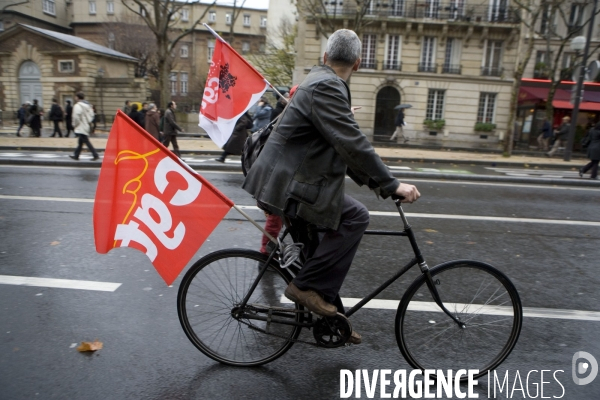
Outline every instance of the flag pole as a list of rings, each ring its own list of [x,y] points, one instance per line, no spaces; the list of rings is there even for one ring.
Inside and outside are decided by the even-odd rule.
[[[269,81],[260,74],[260,72],[256,71],[256,68],[249,63],[240,55],[236,52],[239,56],[247,65],[253,69],[263,78],[264,82],[272,88],[280,97],[285,99],[285,98]],[[203,26],[211,33],[220,41],[228,46],[234,51],[235,51],[227,41],[226,41],[215,31],[207,24],[203,22]]]
[[[234,204],[234,208],[263,233],[267,238],[273,242],[273,243],[278,244],[277,240],[271,235],[261,226],[255,221],[239,207],[238,206]]]

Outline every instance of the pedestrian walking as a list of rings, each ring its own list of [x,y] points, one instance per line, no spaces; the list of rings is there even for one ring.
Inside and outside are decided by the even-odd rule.
[[[51,137],[55,137],[57,133],[62,139],[62,134],[59,123],[63,121],[63,111],[58,103],[56,98],[52,98],[52,105],[50,110],[49,119],[53,122],[54,128]]]
[[[175,111],[177,107],[175,101],[170,101],[167,106],[164,117],[164,132],[165,138],[164,145],[168,148],[170,143],[174,144],[173,145],[173,153],[181,158],[181,157],[177,141],[177,133],[183,131],[176,122],[176,118]]]
[[[406,143],[410,140],[404,135],[403,128],[405,126],[404,119],[405,115],[404,114],[403,109],[399,109],[395,120],[395,124],[396,128],[393,134],[389,140],[393,141],[398,137],[403,139],[404,143]]]
[[[253,125],[252,132],[255,132],[259,130],[263,127],[267,125],[271,120],[271,116],[272,108],[269,104],[267,99],[265,97],[261,97],[260,101],[258,103],[258,107],[254,115],[254,121]]]
[[[130,115],[129,114],[131,111],[130,101],[126,99],[124,107],[123,106],[122,110],[126,115]]]
[[[253,128],[253,121],[249,114],[246,112],[238,119],[231,136],[223,147],[223,152],[220,157],[215,160],[224,164],[227,155],[241,155],[247,138],[248,138],[248,129]]]
[[[29,121],[29,125],[32,130],[31,136],[37,137],[41,137],[41,115],[43,111],[41,107],[38,104],[38,100],[34,99],[32,104],[29,108],[29,115],[28,117]]]
[[[128,115],[133,121],[143,128],[145,128],[145,126],[142,120],[142,115],[138,110],[138,105],[134,103],[131,107],[131,111]]]
[[[145,118],[148,111],[149,104],[147,102],[143,102],[142,104],[142,108],[143,109],[139,110],[141,117],[140,115],[141,126],[144,127],[145,127]]]
[[[66,132],[65,137],[69,137],[71,132],[74,130],[72,123],[72,117],[73,107],[71,103],[71,99],[66,101],[65,112],[65,118]]]
[[[600,121],[588,132],[589,139],[589,144],[587,150],[587,157],[591,161],[578,171],[581,178],[589,170],[591,174],[591,179],[598,180],[598,168],[600,160]]]
[[[284,92],[283,97],[279,97],[275,107],[271,112],[270,121],[272,121],[279,116],[284,109],[288,102],[289,96],[289,92]]]
[[[551,125],[547,118],[544,118],[541,130],[541,133],[537,136],[538,148],[539,150],[548,151],[550,137],[552,136],[552,130]]]
[[[74,160],[78,160],[83,146],[85,144],[91,152],[93,156],[92,161],[99,159],[99,157],[95,149],[89,140],[89,136],[91,132],[91,126],[94,116],[93,107],[85,100],[85,96],[83,92],[78,92],[76,95],[76,102],[73,108],[72,120],[74,127],[74,132],[78,139],[78,145],[73,155],[68,156]]]
[[[17,113],[17,117],[19,122],[19,126],[17,130],[16,135],[17,137],[21,137],[20,131],[25,124],[26,122],[27,111],[28,105],[27,103],[23,103],[21,107],[18,109]]]
[[[160,116],[157,109],[155,103],[148,104],[148,109],[145,118],[145,130],[149,133],[156,139],[160,141],[161,134],[160,129]]]
[[[564,145],[564,142],[567,138],[570,128],[570,117],[566,116],[562,118],[562,123],[558,130],[555,133],[555,141],[550,151],[546,153],[546,156],[550,157],[554,155],[558,149],[560,147]]]

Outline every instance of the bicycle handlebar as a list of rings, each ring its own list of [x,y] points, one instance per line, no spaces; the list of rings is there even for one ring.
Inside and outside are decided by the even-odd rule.
[[[392,200],[397,201],[395,200],[400,200],[400,201],[405,199],[405,197],[403,196],[401,196],[394,194],[391,195]]]

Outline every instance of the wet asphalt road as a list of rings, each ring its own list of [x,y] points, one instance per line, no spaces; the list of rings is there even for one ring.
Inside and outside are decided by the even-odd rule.
[[[188,341],[179,324],[175,302],[180,279],[167,288],[144,254],[130,249],[115,249],[105,256],[95,253],[91,214],[95,190],[99,169],[0,166],[0,275],[69,279],[122,283],[114,292],[0,285],[0,399],[208,399],[221,398],[334,399],[340,395],[340,369],[411,369],[401,356],[394,338],[394,310],[362,309],[351,318],[354,326],[363,336],[363,345],[325,351],[298,343],[281,358],[266,366],[249,369],[222,366],[203,355]],[[517,286],[525,307],[600,312],[600,226],[599,189],[536,185],[497,184],[413,180],[423,195],[420,201],[405,208],[430,267],[448,259],[469,258],[491,263],[506,273]],[[522,377],[522,386],[527,386],[525,377],[530,370],[563,370],[556,375],[564,388],[563,398],[581,400],[600,398],[600,377],[587,386],[576,386],[571,378],[571,361],[575,351],[587,351],[600,360],[599,321],[526,317],[518,345],[499,371],[508,370],[511,388],[517,370]],[[376,287],[411,255],[406,239],[365,237],[341,293],[345,297],[361,297]],[[238,214],[232,211],[203,245],[194,260],[209,252],[229,247],[258,248],[261,234]],[[239,188],[244,176],[240,174],[208,172],[202,174],[237,204],[253,206],[252,199]],[[348,180],[347,192],[365,204],[371,211],[394,212],[391,201],[378,200],[367,189],[359,188]],[[412,270],[378,297],[397,301],[417,273]],[[370,227],[378,229],[400,229],[398,217],[374,215]],[[77,353],[72,344],[96,339],[104,343],[104,349],[92,354]],[[544,396],[561,396],[563,390],[551,376],[545,378]],[[478,385],[479,398],[488,398],[485,378]],[[528,386],[532,396],[541,376],[533,374]],[[265,219],[258,211],[248,212],[260,222]],[[481,217],[503,217],[507,220],[489,221]],[[511,398],[523,398],[519,389]],[[495,398],[509,398],[504,391]],[[461,220],[460,215],[477,218]]]

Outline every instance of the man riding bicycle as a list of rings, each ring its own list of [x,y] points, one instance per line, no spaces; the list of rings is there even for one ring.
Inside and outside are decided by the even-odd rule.
[[[290,103],[283,112],[260,155],[248,173],[243,186],[268,211],[300,223],[316,225],[326,229],[316,246],[310,250],[303,267],[285,291],[285,296],[319,315],[330,317],[335,316],[339,309],[332,303],[341,304],[338,294],[369,221],[369,213],[364,205],[344,193],[345,174],[361,185],[366,185],[384,199],[394,194],[404,197],[403,202],[415,202],[421,195],[415,186],[401,183],[393,177],[355,121],[351,105],[349,88],[346,82],[359,67],[362,46],[359,38],[353,31],[342,29],[333,33],[328,39],[323,66],[315,66],[300,85]],[[357,344],[361,342],[360,334],[353,332],[348,342]]]

